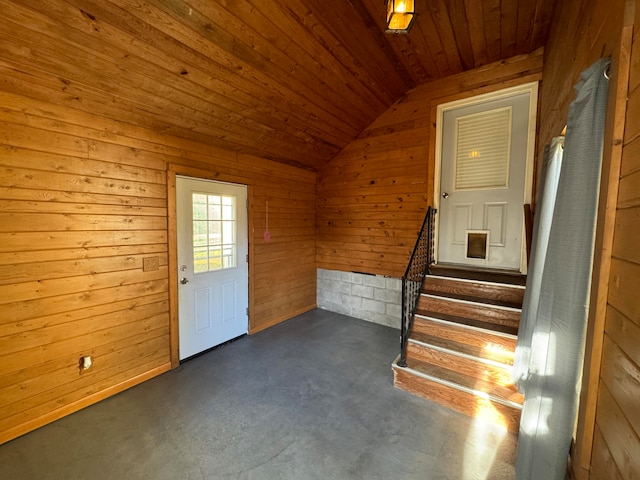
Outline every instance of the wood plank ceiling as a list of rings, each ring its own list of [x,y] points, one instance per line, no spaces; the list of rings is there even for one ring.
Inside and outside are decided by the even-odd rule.
[[[438,78],[534,50],[545,44],[555,0],[417,0],[417,21],[409,35],[384,34],[384,0],[0,0],[0,77],[11,89],[36,98],[52,101],[181,137],[314,170],[319,169],[393,103],[412,88]]]

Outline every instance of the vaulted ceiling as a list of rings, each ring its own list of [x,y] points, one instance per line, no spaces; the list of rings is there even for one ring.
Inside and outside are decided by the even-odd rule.
[[[180,137],[311,169],[320,168],[408,90],[442,77],[533,50],[545,44],[555,0],[416,0],[417,20],[409,35],[384,34],[385,0],[2,0],[0,20],[0,69],[11,79],[28,79],[34,93],[77,108]]]

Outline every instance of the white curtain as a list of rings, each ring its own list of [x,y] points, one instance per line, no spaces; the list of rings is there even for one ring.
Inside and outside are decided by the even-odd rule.
[[[532,342],[540,337],[534,338],[542,279],[553,215],[563,155],[564,137],[556,137],[546,149],[541,170],[541,178],[536,205],[536,213],[534,217],[531,252],[527,275],[526,294],[523,301],[513,373],[514,381],[521,393],[524,393],[528,378],[531,358]],[[536,348],[537,353],[542,350]]]
[[[537,229],[532,247],[531,269],[528,276],[523,311],[524,320],[520,328],[515,371],[517,384],[526,397],[521,420],[515,477],[519,480],[563,480],[566,474],[567,458],[574,428],[578,403],[588,311],[602,155],[608,81],[605,74],[610,61],[601,59],[583,72],[576,88],[576,97],[570,106],[559,177],[555,187],[545,177],[536,216]],[[558,166],[550,155],[546,173],[553,172]],[[551,196],[556,198],[553,206],[549,205]]]

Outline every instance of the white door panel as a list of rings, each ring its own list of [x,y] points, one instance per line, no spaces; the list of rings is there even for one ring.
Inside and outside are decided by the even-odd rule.
[[[176,177],[179,296],[179,356],[182,360],[246,333],[248,328],[248,266],[247,262],[248,240],[246,200],[247,196],[246,186],[181,177]]]
[[[471,229],[472,221],[473,205],[468,203],[460,204],[454,204],[452,203],[450,207],[451,209],[451,220],[450,224],[452,229],[452,238],[451,243],[455,245],[464,245],[466,236],[466,231]]]
[[[525,180],[527,176],[527,158],[530,153],[530,118],[531,92],[527,91],[492,99],[444,109],[442,116],[440,147],[441,158],[438,227],[438,262],[520,270],[523,239],[523,205],[525,198]],[[486,253],[480,256],[470,246],[481,237],[485,243]]]
[[[507,218],[508,204],[505,202],[492,202],[494,203],[485,202],[484,207],[484,227],[491,232],[490,246],[495,247],[505,247],[506,243],[507,228]]]

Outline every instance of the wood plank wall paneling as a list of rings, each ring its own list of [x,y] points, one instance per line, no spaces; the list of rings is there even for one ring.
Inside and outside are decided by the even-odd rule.
[[[168,270],[167,169],[170,163],[221,180],[248,184],[252,191],[250,211],[254,231],[249,235],[253,256],[251,260],[251,332],[258,331],[315,306],[315,241],[316,175],[312,172],[254,157],[243,156],[154,132],[110,118],[110,111],[85,114],[60,103],[28,98],[4,82],[0,98],[0,308],[0,443],[164,371],[170,367],[169,277]],[[145,257],[158,257],[159,270],[143,272],[142,262]],[[78,363],[83,355],[92,356],[92,369],[82,372]],[[268,200],[271,242],[263,241]],[[49,80],[42,71],[39,78]]]
[[[640,475],[640,464],[635,460],[640,454],[640,420],[637,414],[637,400],[640,389],[640,307],[637,294],[640,269],[637,246],[640,241],[640,230],[638,226],[640,203],[636,192],[640,186],[640,180],[635,174],[640,168],[638,137],[638,111],[640,64],[640,50],[635,48],[638,44],[638,12],[636,8],[635,28],[632,12],[636,2],[626,0],[587,2],[574,1],[560,3],[546,48],[544,75],[541,92],[538,151],[564,128],[569,104],[574,98],[573,86],[578,80],[579,73],[600,57],[611,56],[613,60],[605,144],[604,161],[594,271],[594,286],[591,303],[583,388],[576,441],[571,454],[572,475],[579,480],[630,479]]]
[[[624,9],[625,0],[582,2],[578,0],[559,2],[554,18],[553,28],[545,52],[544,82],[540,94],[540,119],[538,142],[539,147],[549,143],[552,137],[559,135],[565,125],[569,106],[574,97],[573,86],[577,83],[580,72],[600,58],[612,55],[619,41],[622,13]],[[538,147],[538,156],[544,152]]]
[[[318,268],[362,272],[402,277],[428,205],[433,202],[433,137],[435,110],[437,104],[540,79],[542,67],[542,50],[529,55],[518,56],[503,62],[483,67],[414,89],[382,115],[318,173]]]
[[[640,121],[640,87],[637,80],[640,76],[640,8],[637,7],[631,57],[631,66],[625,131],[618,202],[612,254],[612,262],[605,330],[604,348],[601,372],[601,392],[598,399],[596,425],[602,436],[602,441],[594,444],[593,469],[603,471],[613,462],[619,478],[630,479],[640,476],[640,419],[637,406],[640,395],[640,300],[637,294],[640,284],[640,258],[637,247],[640,243],[640,198],[637,194],[640,189],[638,170],[640,163]],[[608,457],[613,459],[601,466],[600,461]]]
[[[601,433],[596,427],[594,439],[594,453],[592,466],[590,472],[590,480],[624,480],[615,463],[615,460],[610,455],[609,449],[606,446]]]

